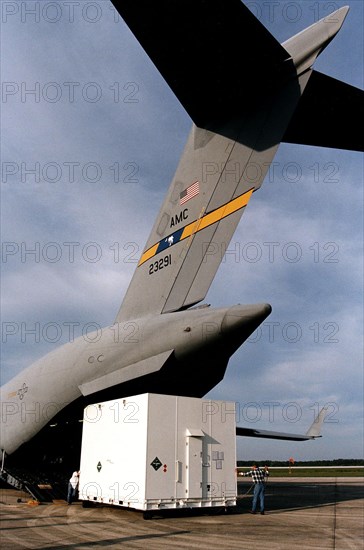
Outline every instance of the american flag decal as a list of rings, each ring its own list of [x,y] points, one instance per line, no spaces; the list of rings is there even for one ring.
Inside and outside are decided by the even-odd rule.
[[[182,205],[194,197],[199,194],[199,183],[200,182],[196,181],[183,191],[180,194],[180,205]]]

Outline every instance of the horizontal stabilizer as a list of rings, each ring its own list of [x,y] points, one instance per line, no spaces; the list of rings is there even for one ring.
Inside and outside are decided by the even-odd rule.
[[[169,350],[162,353],[148,358],[127,366],[86,383],[82,384],[79,388],[82,394],[86,396],[103,390],[142,376],[147,375],[160,370],[173,352],[173,350]]]
[[[116,8],[176,96],[197,126],[204,127],[212,120],[225,120],[237,114],[250,98],[254,98],[268,83],[277,78],[283,69],[282,63],[291,57],[279,43],[240,0],[148,0],[112,0]]]
[[[362,130],[362,122],[364,118],[364,91],[328,76],[314,70],[310,78],[282,140],[284,142],[351,150],[364,151],[364,136]]]

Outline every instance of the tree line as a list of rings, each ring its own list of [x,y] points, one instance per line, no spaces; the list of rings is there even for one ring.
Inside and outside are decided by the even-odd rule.
[[[267,460],[255,461],[255,464],[259,466],[283,467],[290,466],[315,466],[319,467],[332,466],[364,466],[364,459],[346,459],[338,458],[340,459],[328,460],[320,460],[302,461],[298,461],[290,462],[289,458],[285,461]],[[237,460],[237,467],[247,467],[251,466],[253,461],[247,461]]]

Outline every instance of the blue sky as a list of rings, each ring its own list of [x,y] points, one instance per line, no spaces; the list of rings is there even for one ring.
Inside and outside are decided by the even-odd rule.
[[[2,2],[2,179],[1,183],[2,275],[2,384],[69,337],[70,323],[77,323],[75,337],[90,323],[101,327],[112,323],[178,162],[192,122],[121,19],[107,0],[92,2]],[[318,409],[328,403],[330,413],[321,440],[298,444],[241,438],[238,442],[239,459],[283,459],[293,456],[298,460],[363,456],[363,323],[362,319],[363,227],[363,158],[360,153],[282,144],[261,190],[255,194],[240,223],[205,301],[217,307],[239,303],[269,302],[273,308],[271,316],[231,360],[224,380],[208,394],[209,398],[236,401],[240,425],[295,432],[306,431]],[[316,70],[363,88],[363,3],[359,0],[340,1],[262,2],[257,0],[246,4],[281,43],[343,4],[351,7],[342,29],[315,63]]]

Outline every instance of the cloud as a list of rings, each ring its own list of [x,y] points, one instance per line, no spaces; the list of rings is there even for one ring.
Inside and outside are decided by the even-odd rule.
[[[105,325],[112,323],[182,152],[191,121],[123,22],[114,23],[114,12],[102,3],[102,18],[92,25],[77,9],[72,23],[65,10],[59,22],[50,24],[42,15],[38,23],[28,17],[24,24],[19,13],[3,24],[3,79],[6,85],[2,121],[2,229],[3,241],[2,286],[2,321],[16,323],[20,330],[3,345],[2,382],[54,347],[45,337],[38,344],[31,335],[21,343],[21,323],[46,323],[95,322]],[[216,307],[236,303],[270,302],[274,310],[259,330],[231,359],[225,378],[209,395],[213,398],[238,401],[243,412],[245,403],[260,403],[266,429],[305,430],[310,423],[317,403],[333,402],[339,407],[339,423],[328,423],[322,441],[300,445],[297,458],[336,458],[342,451],[357,458],[360,452],[362,397],[362,194],[363,170],[361,154],[282,144],[261,190],[253,195],[205,301]],[[342,30],[318,59],[316,69],[357,86],[362,86],[362,3],[349,1],[351,9]],[[330,4],[300,2],[280,3],[254,2],[250,7],[281,41],[325,15]],[[239,456],[254,458],[291,455],[290,444],[246,440],[238,444]],[[293,401],[302,407],[302,417],[294,423],[284,418],[285,407]],[[274,426],[270,419],[268,402],[278,402]]]

